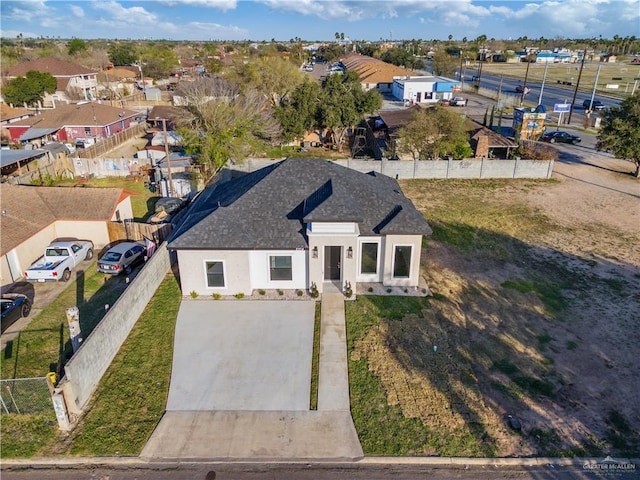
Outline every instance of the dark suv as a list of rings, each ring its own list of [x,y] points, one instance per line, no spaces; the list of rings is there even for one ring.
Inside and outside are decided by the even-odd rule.
[[[602,101],[593,99],[595,100],[591,101],[590,99],[585,99],[583,103],[583,108],[586,110],[590,109],[593,110],[602,110],[606,107],[605,106]]]

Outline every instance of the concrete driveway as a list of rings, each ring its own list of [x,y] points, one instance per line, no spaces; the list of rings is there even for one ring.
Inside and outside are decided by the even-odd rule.
[[[264,411],[277,410],[308,410],[310,402],[310,386],[315,306],[312,301],[245,301],[187,300],[182,302],[177,319],[172,375],[167,407],[168,411],[252,410]]]
[[[166,412],[141,453],[141,457],[153,459],[260,459],[264,460],[303,459],[355,459],[364,456],[350,413],[346,350],[346,334],[343,294],[323,294],[319,360],[318,410],[310,411],[310,389],[315,305],[313,301],[283,301],[279,300],[237,301],[183,300],[177,319],[172,376]]]

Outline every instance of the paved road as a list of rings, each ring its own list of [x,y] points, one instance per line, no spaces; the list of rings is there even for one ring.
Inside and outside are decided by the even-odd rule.
[[[156,463],[152,464],[124,463],[108,466],[103,463],[88,465],[41,466],[37,470],[25,469],[3,468],[2,480],[23,480],[36,478],[40,480],[272,480],[387,480],[422,480],[426,479],[443,480],[485,480],[506,479],[529,480],[578,480],[601,479],[635,480],[640,478],[640,467],[621,473],[613,473],[609,471],[587,470],[579,461],[571,465],[548,464],[540,465],[506,465],[462,463],[455,465],[424,464],[391,462],[387,464],[386,459],[371,459],[357,463],[207,463]]]

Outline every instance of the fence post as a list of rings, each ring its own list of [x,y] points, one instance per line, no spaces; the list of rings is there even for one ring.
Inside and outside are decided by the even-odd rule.
[[[72,345],[74,354],[78,349],[83,340],[80,328],[79,319],[79,310],[77,306],[67,308],[66,312],[70,333],[70,338]]]
[[[64,431],[71,431],[71,424],[68,417],[67,412],[66,406],[63,393],[60,389],[55,389],[51,397],[54,409],[58,423],[60,429]]]

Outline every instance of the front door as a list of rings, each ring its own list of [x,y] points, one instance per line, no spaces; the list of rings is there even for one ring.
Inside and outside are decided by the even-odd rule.
[[[324,255],[324,280],[328,281],[337,280],[341,280],[341,266],[342,246],[325,246]]]

